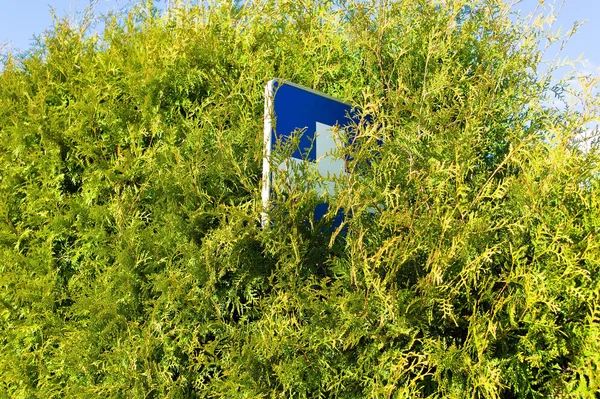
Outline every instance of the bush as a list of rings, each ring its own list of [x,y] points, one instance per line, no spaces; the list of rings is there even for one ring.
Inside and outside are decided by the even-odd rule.
[[[149,1],[132,5],[126,13],[105,16],[102,34],[89,34],[90,18],[75,26],[60,18],[27,55],[7,55],[0,76],[0,332],[0,396],[15,398],[91,397],[455,397],[594,397],[600,388],[600,210],[597,129],[586,143],[580,137],[600,115],[593,78],[582,77],[578,85],[555,84],[536,71],[542,56],[537,46],[544,38],[557,39],[543,29],[544,20],[529,22],[510,14],[510,8],[499,0],[370,2],[282,1],[180,5],[161,13]],[[341,208],[353,213],[342,233],[308,223],[317,200],[311,190],[292,189],[271,211],[272,227],[260,229],[260,191],[264,84],[273,77],[285,78],[355,103],[364,117],[355,129],[361,145],[346,149],[359,171],[338,182],[330,214]],[[582,107],[548,105],[575,87],[581,88]]]

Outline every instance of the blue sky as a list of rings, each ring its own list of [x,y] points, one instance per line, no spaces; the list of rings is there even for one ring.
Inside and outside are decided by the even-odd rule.
[[[90,0],[0,0],[0,46],[5,42],[13,49],[25,50],[31,45],[33,36],[40,34],[51,25],[50,7],[53,7],[60,16],[69,15],[76,11],[80,11],[90,4]],[[561,11],[556,26],[562,25],[565,29],[569,29],[575,21],[589,20],[586,24],[580,28],[578,34],[571,39],[562,54],[574,59],[583,53],[583,58],[589,60],[585,66],[581,65],[577,68],[587,72],[595,72],[600,66],[600,0],[567,0]],[[96,11],[105,12],[122,7],[128,0],[97,0]],[[516,5],[516,9],[522,9],[524,13],[532,12],[537,4],[537,0],[524,0]],[[156,2],[164,4],[167,0]]]
[[[83,10],[90,4],[90,0],[0,0],[0,45],[7,41],[7,45],[14,50],[26,50],[33,42],[33,37],[41,34],[52,25],[51,9],[54,8],[58,16],[72,15],[74,12]],[[100,12],[106,12],[122,6],[125,2],[117,0],[97,0],[96,10]]]
[[[576,59],[581,55],[584,60],[586,60],[585,65],[578,65],[577,69],[585,72],[592,73],[597,72],[600,65],[600,46],[598,42],[600,41],[600,0],[567,0],[562,7],[553,28],[555,30],[562,26],[563,32],[571,29],[576,21],[580,22],[587,21],[583,25],[579,27],[577,32],[568,42],[560,56],[567,57],[571,59]],[[529,13],[535,10],[537,4],[537,0],[524,0],[517,4],[515,8],[521,10],[523,14]],[[555,54],[557,48],[553,48],[547,56],[549,58]],[[561,0],[557,0],[556,10],[562,4]]]

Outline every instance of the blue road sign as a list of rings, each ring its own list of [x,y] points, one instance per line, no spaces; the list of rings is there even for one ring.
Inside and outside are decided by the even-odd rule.
[[[333,127],[338,126],[342,129],[353,122],[351,116],[353,107],[349,104],[333,97],[306,87],[282,80],[275,79],[268,82],[265,89],[264,139],[265,147],[265,153],[263,161],[263,178],[262,199],[264,210],[268,209],[271,196],[271,172],[276,168],[289,170],[289,164],[303,162],[314,163],[318,171],[323,177],[332,176],[338,176],[346,172],[344,159],[335,158],[332,154],[337,145]],[[300,130],[299,144],[289,159],[281,165],[271,165],[271,151],[279,140],[284,141]],[[328,204],[324,203],[319,205],[315,211],[314,220],[320,220],[328,211]],[[319,194],[334,193],[333,182],[329,181],[324,186],[317,189]],[[340,226],[343,216],[339,214],[334,222],[334,227]],[[268,214],[264,212],[262,218],[263,228],[268,221]]]

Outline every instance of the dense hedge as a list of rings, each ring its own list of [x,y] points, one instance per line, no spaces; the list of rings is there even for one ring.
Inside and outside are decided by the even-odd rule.
[[[590,89],[582,107],[552,107],[554,93],[561,99],[569,85],[552,87],[537,72],[544,21],[523,22],[500,0],[311,1],[266,1],[177,6],[161,14],[148,2],[131,6],[125,14],[106,16],[102,35],[88,34],[89,18],[78,27],[59,19],[28,54],[6,56],[0,78],[0,396],[14,398],[129,397],[151,398],[218,397],[408,397],[594,397],[600,388],[600,241],[599,150],[595,141],[577,142],[589,121],[598,120],[598,100]],[[340,234],[307,222],[318,199],[307,187],[319,183],[315,175],[278,197],[268,230],[259,228],[264,84],[273,77],[285,78],[355,103],[366,117],[356,128],[357,146],[348,147],[356,173],[340,180],[330,204],[353,214]],[[595,82],[582,78],[583,92]]]

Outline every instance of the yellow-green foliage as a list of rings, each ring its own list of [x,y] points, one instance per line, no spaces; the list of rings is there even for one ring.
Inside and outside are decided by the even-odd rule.
[[[105,17],[103,33],[89,34],[87,18],[80,27],[60,19],[25,56],[6,55],[0,79],[0,396],[10,398],[188,398],[289,398],[464,398],[593,397],[600,389],[600,210],[598,142],[578,140],[600,113],[592,79],[554,86],[537,73],[544,22],[517,19],[502,0],[418,0],[386,1],[266,0],[178,6],[160,14],[149,2],[131,6],[126,13]],[[358,145],[347,148],[356,172],[339,181],[331,206],[353,214],[340,234],[307,222],[318,198],[297,186],[278,198],[268,230],[259,228],[264,84],[273,77],[288,79],[355,103],[366,117],[355,132]],[[583,105],[556,108],[550,105],[572,88],[581,88]]]

